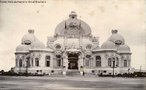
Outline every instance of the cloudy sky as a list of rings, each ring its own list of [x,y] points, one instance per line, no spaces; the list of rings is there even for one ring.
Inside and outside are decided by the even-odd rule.
[[[35,30],[35,34],[39,40],[41,40],[45,45],[47,41],[47,36],[53,36],[56,25],[62,21],[63,20],[67,19],[70,12],[75,10],[78,15],[78,18],[83,20],[84,21],[89,24],[92,30],[92,34],[95,36],[99,36],[100,38],[99,37],[100,46],[111,34],[111,30],[113,29],[117,29],[121,35],[125,38],[126,44],[130,46],[131,47],[132,57],[132,67],[139,69],[142,65],[142,69],[146,69],[146,50],[145,46],[146,40],[146,5],[146,1],[144,0],[47,0],[46,3],[39,3],[35,4],[31,3],[22,3],[24,4],[16,3],[18,4],[10,3],[0,3],[0,69],[9,70],[10,68],[15,66],[15,48],[21,43],[21,39],[23,35],[27,33],[28,29],[33,29]]]

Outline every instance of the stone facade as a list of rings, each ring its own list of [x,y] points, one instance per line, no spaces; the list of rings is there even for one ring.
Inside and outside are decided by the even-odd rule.
[[[73,11],[69,14],[69,19],[63,21],[59,24],[57,26],[55,30],[55,35],[52,37],[48,37],[47,45],[45,45],[40,41],[38,40],[34,34],[34,30],[28,30],[28,34],[27,34],[23,36],[21,44],[16,47],[16,53],[15,51],[16,61],[16,65],[14,69],[14,71],[18,73],[22,73],[26,72],[34,74],[49,74],[53,72],[54,73],[64,73],[68,71],[69,70],[74,70],[83,71],[86,73],[93,73],[93,72],[97,74],[112,74],[113,72],[113,66],[115,70],[114,74],[124,73],[128,73],[131,69],[131,52],[129,46],[125,44],[125,39],[119,33],[118,35],[118,30],[112,30],[112,34],[100,47],[98,37],[96,37],[92,36],[91,29],[88,24],[81,20],[77,18],[77,14]]]

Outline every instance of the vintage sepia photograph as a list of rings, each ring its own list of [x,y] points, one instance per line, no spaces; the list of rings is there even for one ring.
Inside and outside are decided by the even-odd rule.
[[[146,88],[146,0],[0,0],[0,90],[145,90]]]

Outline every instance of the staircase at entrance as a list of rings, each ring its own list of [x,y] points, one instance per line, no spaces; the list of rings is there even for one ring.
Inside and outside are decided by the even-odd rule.
[[[80,71],[78,70],[67,70],[66,73],[67,76],[79,76],[80,75]]]

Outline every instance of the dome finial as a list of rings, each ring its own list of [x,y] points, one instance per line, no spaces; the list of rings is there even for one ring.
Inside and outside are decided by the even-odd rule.
[[[112,34],[117,34],[118,32],[118,30],[112,30]]]
[[[33,29],[29,29],[28,31],[30,34],[34,34],[34,30]]]
[[[75,11],[71,11],[71,13],[69,15],[70,18],[76,18],[77,16],[76,12]]]

